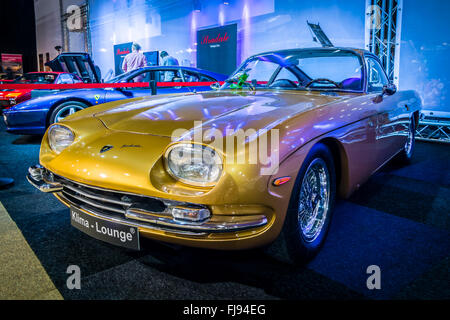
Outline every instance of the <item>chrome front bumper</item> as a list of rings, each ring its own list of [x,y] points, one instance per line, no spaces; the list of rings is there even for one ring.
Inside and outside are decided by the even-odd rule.
[[[222,232],[232,232],[261,227],[267,224],[267,217],[263,215],[227,216],[223,215],[212,215],[207,207],[199,205],[124,193],[86,185],[56,176],[41,166],[37,165],[29,168],[27,178],[30,183],[40,191],[48,193],[56,193],[57,197],[67,205],[77,208],[95,216],[115,222],[146,229],[153,229],[182,234],[201,235]],[[146,200],[164,203],[165,209],[154,211],[142,204]],[[121,200],[125,198],[139,197],[143,201],[136,202]],[[199,222],[191,219],[195,216],[199,217]],[[182,216],[179,212],[187,212],[187,216]],[[105,193],[109,193],[113,196],[106,196]],[[104,195],[99,197],[99,193]]]
[[[34,165],[36,166],[29,167],[27,176],[26,177],[29,183],[42,192],[48,193],[59,192],[63,190],[63,186],[59,183],[51,183],[44,181],[44,174],[45,172],[43,167],[39,165]]]

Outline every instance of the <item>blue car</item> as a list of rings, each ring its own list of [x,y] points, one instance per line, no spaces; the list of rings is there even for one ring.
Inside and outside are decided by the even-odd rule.
[[[203,91],[210,90],[209,86],[184,87],[178,86],[160,86],[162,87],[128,88],[79,89],[59,91],[36,90],[32,93],[36,95],[40,95],[3,111],[3,116],[8,132],[15,134],[43,134],[48,126],[63,119],[67,116],[85,108],[95,105],[113,101],[157,94],[180,93],[192,91]],[[153,66],[142,68],[125,73],[106,82],[111,83],[152,82],[156,83],[173,82],[213,82],[226,80],[228,76],[195,68],[179,66]]]

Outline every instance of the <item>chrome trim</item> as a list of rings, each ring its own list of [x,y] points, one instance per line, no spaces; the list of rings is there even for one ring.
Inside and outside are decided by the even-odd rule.
[[[57,195],[70,205],[74,207],[85,211],[92,215],[111,221],[132,226],[149,229],[153,229],[176,233],[191,235],[204,235],[210,232],[223,232],[236,231],[263,226],[263,225],[267,224],[267,218],[262,215],[250,216],[253,218],[257,218],[257,220],[253,220],[231,223],[233,222],[219,222],[209,221],[205,223],[196,225],[188,224],[186,222],[160,217],[153,216],[151,220],[147,218],[146,222],[137,222],[122,218],[109,216],[79,205],[74,203],[64,196],[62,192],[57,193]]]
[[[100,201],[107,202],[111,203],[128,207],[132,205],[132,203],[125,202],[116,200],[109,197],[108,196],[100,197],[90,192],[86,191],[80,189],[67,184],[65,184],[64,187],[82,195],[88,198],[95,199]],[[71,195],[70,192],[69,195]]]
[[[33,179],[38,181],[43,179],[43,167],[39,165],[36,165],[28,168],[28,172]]]
[[[174,230],[164,228],[149,224],[127,220],[123,219],[102,214],[98,212],[92,210],[83,206],[79,206],[68,199],[60,192],[55,194],[64,201],[68,205],[84,211],[89,214],[105,220],[127,225],[136,227],[162,231],[169,232],[186,235],[197,236],[205,235],[206,233],[191,232],[187,231],[179,230],[174,229]]]
[[[54,183],[46,182],[44,179],[44,171],[43,167],[39,165],[34,165],[36,166],[33,166],[28,169],[28,173],[26,177],[29,183],[36,188],[42,192],[49,193],[62,191],[63,187],[60,183]]]
[[[147,216],[168,216],[172,217],[170,211],[167,207],[164,211],[159,212],[146,210],[141,208],[134,207],[132,208],[128,208],[125,212],[125,217],[129,217],[134,219],[141,220],[145,221]]]
[[[115,212],[117,213],[124,214],[126,210],[122,210],[111,207],[106,205],[100,204],[97,203],[92,201],[78,196],[73,194],[69,193],[63,189],[62,192],[62,193],[66,194],[71,197],[80,201],[81,202],[89,204],[89,205],[97,208]]]
[[[303,237],[306,242],[314,242],[321,233],[324,225],[329,213],[330,189],[330,177],[328,169],[325,162],[322,158],[315,158],[309,165],[302,179],[298,208],[298,223]]]
[[[57,184],[53,184],[45,183],[45,182],[41,180],[41,181],[34,180],[30,175],[27,175],[26,177],[29,183],[42,192],[48,193],[52,193],[61,191],[63,189],[62,185]]]
[[[221,218],[228,218],[232,220],[233,217],[227,216],[214,215],[207,219],[199,222],[176,219],[171,214],[170,208],[177,207],[186,208],[190,209],[195,208],[208,210],[207,206],[152,197],[96,187],[87,185],[54,175],[53,173],[38,165],[29,168],[28,181],[39,190],[45,192],[56,192],[58,197],[64,202],[71,206],[83,210],[92,215],[115,222],[143,228],[161,230],[174,233],[193,235],[202,235],[207,233],[230,232],[259,227],[266,225],[268,221],[266,216],[262,215],[258,215],[236,216],[240,221],[220,221]],[[129,202],[117,200],[107,195],[97,195],[88,189],[92,189],[115,194],[118,196],[128,195],[161,202],[166,206],[164,210],[160,211],[152,211],[139,207],[139,202]],[[96,202],[95,200],[121,206],[121,208],[114,207],[103,203]],[[112,213],[110,214],[101,213],[101,209]]]
[[[67,181],[76,185],[79,185],[83,187],[97,190],[105,192],[115,193],[118,194],[134,196],[144,198],[148,198],[158,200],[162,202],[167,206],[172,205],[186,204],[186,203],[178,201],[149,196],[141,194],[131,193],[131,192],[108,189],[100,187],[89,185],[83,183],[68,179],[68,178],[57,177],[56,179],[62,180],[57,182],[61,182]],[[51,171],[46,170],[49,172]]]
[[[127,209],[124,215],[127,218],[143,221],[152,222],[152,220],[157,219],[158,215],[159,214],[163,215],[166,214],[166,215],[171,217],[170,211],[166,210],[160,213],[152,212],[136,208],[131,208],[133,209]]]
[[[192,231],[211,232],[229,232],[242,230],[262,226],[267,223],[267,218],[263,216],[257,215],[259,216],[252,216],[252,218],[256,218],[258,220],[252,220],[241,222],[219,222],[207,221],[200,224],[194,224],[174,219],[161,217],[152,217],[154,220],[146,219],[150,223],[164,226],[179,229],[183,229]]]

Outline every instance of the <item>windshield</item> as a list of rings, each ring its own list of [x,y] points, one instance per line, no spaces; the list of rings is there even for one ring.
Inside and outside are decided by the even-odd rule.
[[[54,83],[55,80],[57,75],[49,73],[29,73],[27,74],[26,74],[14,81],[14,83],[35,83],[40,84],[38,83],[46,84],[50,84]]]
[[[251,57],[246,61],[242,65],[226,82],[223,88],[242,88],[246,87],[257,88],[309,89],[343,90],[346,91],[362,91],[362,63],[358,55],[350,51],[335,49],[337,50],[313,50],[293,51],[282,53],[273,53]]]

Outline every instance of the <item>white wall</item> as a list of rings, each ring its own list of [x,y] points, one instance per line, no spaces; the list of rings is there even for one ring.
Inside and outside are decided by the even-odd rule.
[[[46,53],[50,53],[50,60],[54,59],[59,54],[55,49],[56,46],[63,46],[63,37],[61,25],[61,19],[60,0],[34,0],[35,13],[36,19],[36,38],[38,67],[39,65],[39,54],[43,54],[44,58],[44,64],[46,61]],[[85,37],[84,33],[76,32],[69,32],[69,51],[84,52],[85,50]],[[86,3],[86,0],[62,0],[63,12],[66,12],[67,8],[72,5],[80,6]]]
[[[192,65],[196,66],[196,29],[218,26],[222,24],[238,23],[238,62],[258,52],[280,49],[319,46],[313,40],[305,20],[315,23],[319,22],[333,43],[338,46],[364,47],[365,0],[234,0],[227,6],[218,0],[201,0],[202,7],[200,12],[193,12],[193,0],[129,0],[125,1],[89,0],[92,53],[94,60],[100,67],[103,75],[114,68],[113,45],[133,41],[139,42],[145,51],[166,50],[181,62],[185,61]]]
[[[54,48],[57,46],[62,45],[62,41],[60,18],[60,9],[58,0],[34,0],[36,27],[36,36],[37,54],[44,54],[44,64],[47,51],[50,55],[50,60],[56,57],[58,53]],[[39,60],[37,56],[38,62],[39,67]]]
[[[449,60],[450,54],[450,21],[449,17],[450,7],[450,1],[430,0],[426,1],[418,0],[406,0],[403,5],[404,9],[403,14],[402,37],[400,55],[399,83],[400,89],[412,89],[418,91],[422,98],[425,109],[450,112],[450,64]]]

